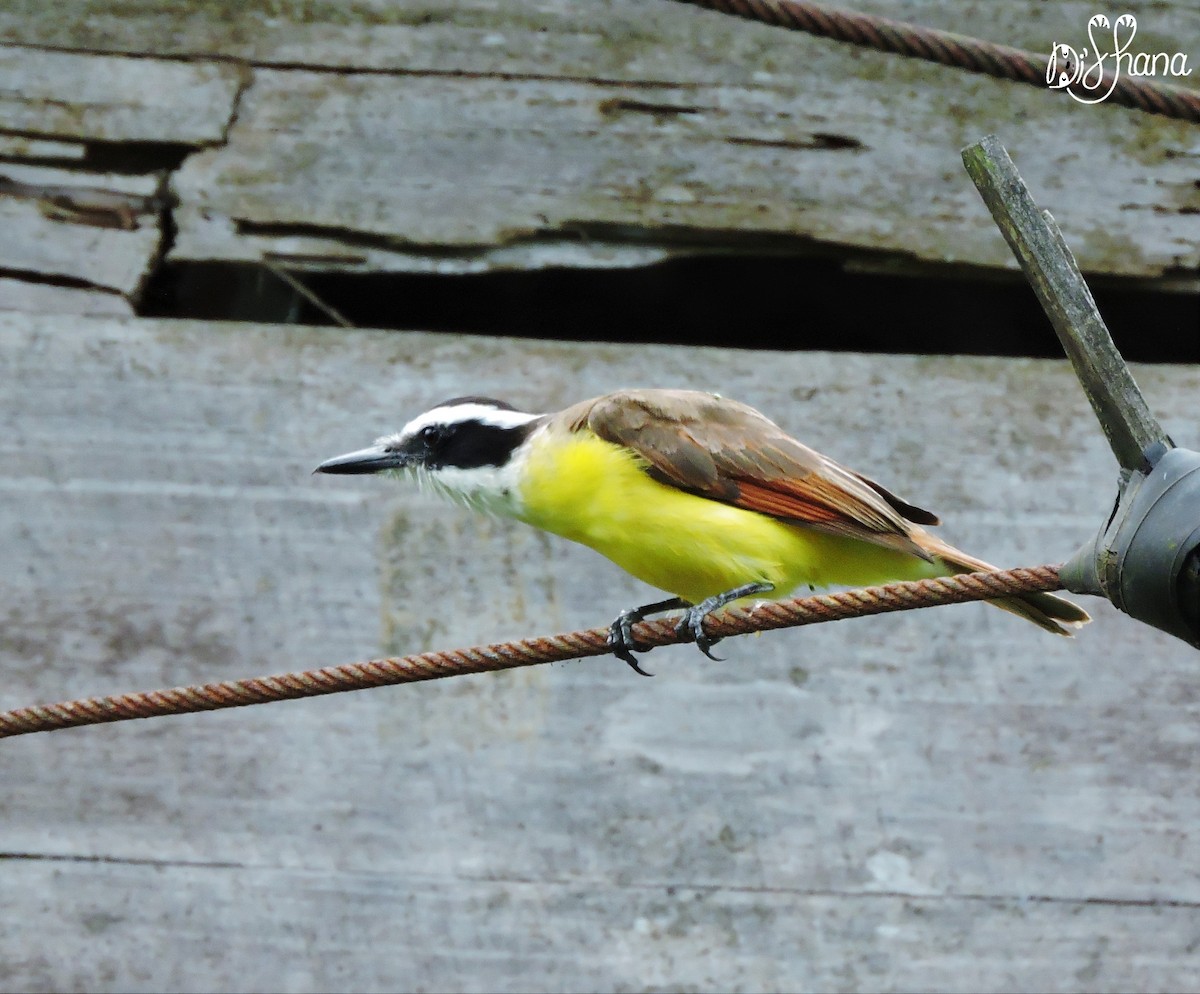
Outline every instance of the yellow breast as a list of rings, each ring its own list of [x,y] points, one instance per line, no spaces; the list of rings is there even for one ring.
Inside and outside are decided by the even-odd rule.
[[[591,547],[639,579],[693,603],[751,581],[770,582],[777,597],[800,585],[861,584],[934,575],[939,571],[917,557],[846,538],[836,537],[688,493],[650,478],[637,454],[585,432],[550,431],[533,438],[521,472],[519,517],[530,524]]]

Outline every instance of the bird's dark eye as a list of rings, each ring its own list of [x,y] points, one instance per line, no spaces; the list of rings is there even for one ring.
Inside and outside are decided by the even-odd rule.
[[[453,432],[449,427],[443,424],[432,424],[422,427],[417,433],[417,437],[422,450],[421,460],[428,469],[438,469],[442,467],[444,459],[446,445]]]

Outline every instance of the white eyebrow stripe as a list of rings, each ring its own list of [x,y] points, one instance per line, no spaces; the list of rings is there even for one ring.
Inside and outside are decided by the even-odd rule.
[[[400,434],[404,436],[410,436],[428,425],[447,424],[458,422],[477,421],[485,425],[509,429],[526,425],[543,416],[519,411],[499,409],[488,405],[473,403],[466,403],[439,407],[419,415],[404,426]]]

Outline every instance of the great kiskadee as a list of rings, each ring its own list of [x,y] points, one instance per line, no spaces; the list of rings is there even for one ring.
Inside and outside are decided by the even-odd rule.
[[[615,653],[639,672],[630,626],[653,611],[688,606],[683,623],[707,655],[713,642],[703,631],[704,615],[735,600],[770,591],[779,597],[799,586],[863,585],[992,569],[988,564],[958,550],[921,528],[940,519],[797,441],[753,408],[711,393],[663,389],[635,389],[606,394],[552,414],[524,413],[499,400],[465,396],[444,402],[408,422],[399,433],[379,438],[372,447],[330,459],[316,468],[323,473],[357,474],[407,470],[437,491],[476,510],[512,517],[593,548],[639,579],[675,595],[672,599],[623,612],[612,625],[610,641]],[[1091,619],[1080,607],[1046,592],[989,602],[1062,636]]]

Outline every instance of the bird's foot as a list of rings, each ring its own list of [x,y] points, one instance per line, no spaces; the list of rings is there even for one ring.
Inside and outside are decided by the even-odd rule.
[[[690,633],[695,643],[702,653],[714,661],[724,661],[721,657],[717,657],[709,651],[721,639],[708,637],[704,631],[704,620],[711,613],[743,597],[759,593],[767,593],[774,589],[773,585],[765,582],[751,582],[710,597],[698,604],[689,608],[677,628],[677,634]]]
[[[649,651],[653,647],[638,644],[632,635],[632,626],[651,614],[687,606],[687,602],[678,597],[622,611],[610,626],[607,643],[612,649],[614,655],[625,662],[637,673],[644,676],[653,676],[640,667],[633,653]]]

